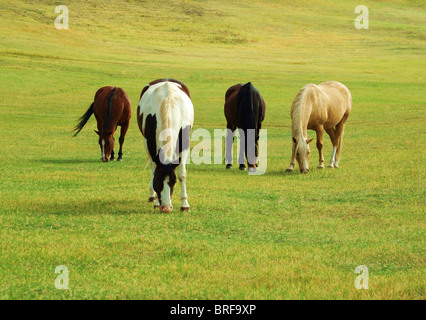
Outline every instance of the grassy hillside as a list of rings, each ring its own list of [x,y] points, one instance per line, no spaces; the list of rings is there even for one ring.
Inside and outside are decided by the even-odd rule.
[[[356,1],[234,1],[216,0],[120,1],[73,1],[68,4],[56,1],[0,1],[0,130],[2,157],[0,168],[0,298],[5,299],[384,299],[424,299],[425,256],[424,252],[425,230],[425,95],[426,12],[423,1],[365,1],[370,11],[370,30],[357,30],[354,26]],[[260,91],[268,104],[264,126],[268,131],[268,172],[262,176],[250,176],[237,170],[225,171],[224,165],[189,165],[187,187],[192,213],[161,215],[147,203],[150,174],[135,116],[140,91],[149,81],[164,77],[174,77],[188,84],[195,107],[195,128],[225,128],[223,106],[225,90],[235,83],[251,81]],[[318,83],[334,79],[347,85],[353,95],[353,110],[346,127],[341,170],[317,170],[318,153],[313,148],[310,174],[284,174],[291,155],[290,105],[297,91],[307,83]],[[125,142],[123,163],[101,163],[93,118],[76,139],[70,136],[77,119],[88,108],[98,87],[106,85],[120,86],[130,95],[134,116]],[[55,6],[63,3],[69,7],[69,30],[54,29]],[[55,266],[66,265],[70,271],[70,290],[55,290]],[[355,266],[366,265],[370,273],[370,290],[355,290]],[[324,145],[326,160],[331,154],[331,144],[327,138]]]

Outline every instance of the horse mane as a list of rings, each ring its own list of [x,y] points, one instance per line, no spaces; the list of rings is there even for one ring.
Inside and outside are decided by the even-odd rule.
[[[315,85],[311,84],[307,84],[299,91],[294,100],[291,108],[292,128],[292,134],[294,138],[299,139],[303,134],[303,126],[302,128],[303,120],[303,114],[304,110],[312,96],[311,92]]]

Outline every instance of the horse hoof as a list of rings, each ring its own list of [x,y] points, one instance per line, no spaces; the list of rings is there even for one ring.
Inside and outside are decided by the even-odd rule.
[[[294,169],[288,168],[284,171],[288,173],[290,172],[293,172]]]
[[[334,168],[334,165],[330,164],[326,167],[330,168]]]
[[[231,169],[232,168],[232,164],[228,164],[227,166],[226,164],[226,169]]]
[[[182,212],[190,212],[190,207],[181,207],[180,210]]]
[[[121,161],[120,162],[124,160],[122,158],[118,158],[117,161]]]
[[[324,167],[324,165],[320,165],[316,168],[321,169],[325,168]]]
[[[154,202],[156,199],[156,197],[149,197],[149,201],[148,199],[149,202]]]

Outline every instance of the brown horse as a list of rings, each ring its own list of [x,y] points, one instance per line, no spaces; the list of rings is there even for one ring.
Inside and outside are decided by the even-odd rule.
[[[319,164],[318,168],[324,168],[324,159],[322,151],[323,143],[323,131],[325,130],[329,135],[333,145],[333,152],[328,167],[333,168],[338,168],[341,154],[345,123],[350,114],[352,105],[352,99],[351,94],[347,87],[340,82],[330,81],[318,85],[310,84],[307,85],[299,91],[294,100],[291,108],[292,130],[292,137],[293,143],[291,164],[286,171],[289,172],[294,170],[296,159],[298,162],[300,171],[304,173],[309,172],[309,157],[310,151],[309,144],[313,139],[307,139],[307,129],[316,131],[317,139],[317,146],[319,153]]]
[[[111,87],[109,86],[100,88],[95,95],[94,101],[84,115],[80,118],[78,123],[74,130],[75,132],[74,137],[80,132],[91,116],[94,113],[97,120],[97,131],[95,131],[99,136],[99,144],[101,148],[102,157],[102,161],[106,162],[114,160],[114,134],[118,126],[121,126],[121,132],[119,140],[120,146],[117,161],[122,161],[122,148],[125,136],[129,126],[131,115],[131,104],[128,96],[123,89],[116,87]]]
[[[256,169],[256,165],[258,154],[258,148],[259,132],[265,116],[266,108],[265,102],[259,91],[249,82],[246,85],[238,84],[231,87],[226,91],[224,110],[228,130],[226,138],[226,168],[229,169],[232,167],[232,145],[236,128],[239,128],[240,136],[240,152],[238,161],[240,170],[245,170],[245,165],[244,152],[248,163],[248,171],[253,173]],[[254,132],[254,138],[250,131]]]

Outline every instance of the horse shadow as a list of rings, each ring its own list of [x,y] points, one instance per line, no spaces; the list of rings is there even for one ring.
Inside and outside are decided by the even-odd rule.
[[[45,164],[57,164],[61,165],[72,164],[84,164],[97,163],[101,163],[103,162],[99,159],[96,159],[89,158],[85,159],[39,159],[34,161],[39,162]]]
[[[145,215],[154,215],[160,213],[158,209],[154,209],[153,204],[141,198],[133,200],[104,200],[96,199],[84,201],[72,202],[67,202],[61,201],[46,205],[44,202],[42,205],[34,204],[30,210],[34,213],[44,214],[47,213],[59,216],[87,216],[85,217],[109,215],[118,216]]]

